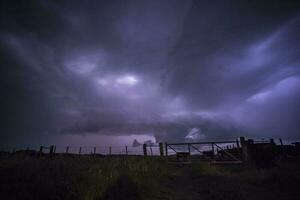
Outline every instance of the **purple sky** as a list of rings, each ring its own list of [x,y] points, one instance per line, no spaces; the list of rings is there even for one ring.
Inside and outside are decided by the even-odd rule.
[[[300,1],[197,1],[120,0],[116,1],[42,1],[1,1],[0,11],[1,99],[1,144],[44,143],[50,142],[64,144],[72,142],[90,144],[95,143],[129,143],[123,136],[136,135],[141,141],[151,139],[159,141],[183,141],[191,130],[198,130],[199,134],[196,138],[205,140],[230,139],[245,136],[260,138],[279,137],[289,140],[300,139]],[[111,136],[118,136],[119,142],[114,141]]]

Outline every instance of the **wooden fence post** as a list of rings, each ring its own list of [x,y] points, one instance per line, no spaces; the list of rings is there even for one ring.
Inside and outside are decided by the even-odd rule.
[[[49,152],[50,156],[51,159],[53,157],[54,149],[54,145],[51,145],[50,148]]]
[[[165,155],[167,158],[168,154],[168,145],[166,141],[165,143]]]
[[[283,142],[281,138],[279,138],[280,145],[283,146]]]
[[[96,153],[96,147],[94,147],[94,156]]]
[[[247,142],[244,137],[240,137],[240,141],[242,148],[242,158],[243,162],[247,162],[248,160],[248,146]]]
[[[66,149],[66,154],[70,153],[69,152],[69,146],[67,146]]]
[[[236,141],[237,148],[239,149],[240,147],[238,139]]]
[[[81,154],[82,149],[81,145],[79,149],[79,154]]]
[[[40,146],[39,153],[40,157],[42,155],[43,151],[43,146]]]
[[[128,155],[128,149],[126,145],[125,148],[126,155]]]
[[[190,143],[188,143],[188,150],[189,156],[191,154]]]
[[[160,156],[164,156],[164,154],[163,143],[161,141],[159,144]]]
[[[145,144],[143,144],[143,150],[144,156],[147,156],[147,145]]]
[[[214,160],[214,152],[215,154],[214,149],[214,143],[212,143],[212,157]]]
[[[113,147],[109,146],[109,155],[112,155],[112,148]]]
[[[54,145],[53,153],[56,153],[56,145]]]
[[[149,148],[150,147],[151,156],[153,156],[152,146],[150,144]]]

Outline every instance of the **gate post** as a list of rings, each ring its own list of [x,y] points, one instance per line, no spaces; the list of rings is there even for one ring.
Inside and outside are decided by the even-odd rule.
[[[164,156],[164,154],[163,143],[161,141],[159,144],[160,156]]]
[[[147,156],[147,144],[143,144],[143,152],[144,156]]]
[[[168,154],[168,145],[166,141],[165,143],[165,155],[167,158]]]
[[[248,160],[248,144],[244,137],[240,137],[240,141],[242,148],[242,158],[243,162],[247,162]]]

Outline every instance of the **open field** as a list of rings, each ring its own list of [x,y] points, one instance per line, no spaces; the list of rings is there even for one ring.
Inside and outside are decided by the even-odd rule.
[[[120,200],[125,199],[145,199],[149,200],[162,199],[209,199],[209,200],[220,199],[298,199],[300,195],[300,191],[298,187],[300,184],[300,165],[296,163],[280,164],[270,169],[257,169],[240,165],[230,166],[214,166],[207,163],[179,164],[171,164],[167,162],[162,158],[154,157],[119,157],[65,156],[59,155],[50,160],[48,157],[33,157],[22,155],[17,155],[7,158],[0,159],[0,187],[1,199],[78,199],[87,200],[116,199]]]

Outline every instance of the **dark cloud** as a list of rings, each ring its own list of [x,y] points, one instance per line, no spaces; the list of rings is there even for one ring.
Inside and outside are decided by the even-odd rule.
[[[137,134],[153,134],[159,140],[179,141],[183,139],[192,128],[200,129],[207,139],[233,138],[242,135],[257,137],[278,137],[299,139],[299,126],[297,121],[300,117],[299,98],[300,70],[299,65],[300,45],[300,4],[296,1],[200,1],[85,1],[1,1],[0,11],[1,101],[1,136],[3,143],[12,141],[18,136],[27,135],[33,138],[43,134],[83,134],[90,133],[116,135]]]

